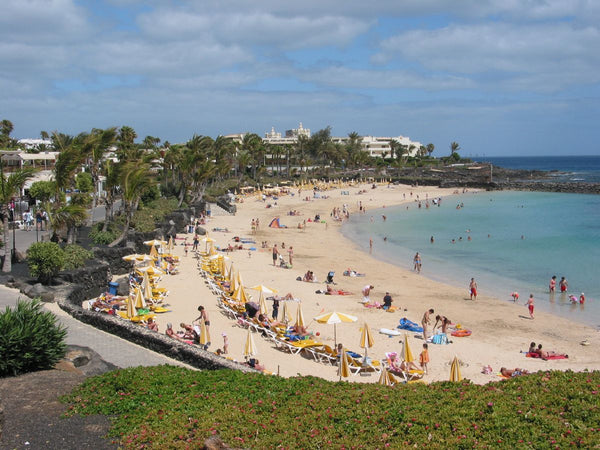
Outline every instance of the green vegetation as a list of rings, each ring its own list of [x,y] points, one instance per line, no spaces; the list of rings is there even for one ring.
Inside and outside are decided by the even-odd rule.
[[[94,225],[90,231],[89,236],[94,244],[101,245],[106,245],[110,243],[115,240],[118,234],[114,223],[110,222],[104,231],[104,224],[105,223],[101,222]]]
[[[61,325],[57,323],[56,316],[48,311],[42,311],[42,305],[39,300],[27,301],[19,300],[15,309],[7,307],[5,311],[0,313],[0,365],[0,377],[15,376],[33,371],[50,369],[65,355],[65,346],[66,329]]]
[[[37,277],[43,284],[50,284],[52,278],[58,274],[65,266],[65,252],[61,249],[59,245],[53,242],[39,242],[31,245],[27,251],[27,261],[30,273],[32,277]]]
[[[588,448],[600,445],[600,373],[544,372],[480,386],[467,382],[399,385],[392,388],[375,384],[335,383],[312,377],[286,379],[258,374],[245,374],[229,370],[197,372],[170,366],[115,371],[88,380],[65,399],[71,403],[70,414],[103,414],[113,417],[112,433],[125,448],[200,448],[207,437],[217,433],[229,445],[245,448],[406,448],[410,447],[447,448],[555,448],[571,446]]]
[[[37,181],[31,184],[29,191],[29,195],[30,197],[39,201],[44,202],[48,201],[54,194],[56,190],[55,183],[52,181]]]
[[[178,203],[176,199],[170,199],[160,198],[150,202],[136,211],[131,222],[136,231],[145,232],[153,231],[156,227],[156,223],[162,221],[166,215],[177,209]]]
[[[65,254],[65,262],[64,269],[70,270],[82,267],[85,265],[85,262],[93,257],[93,252],[87,250],[80,246],[76,244],[70,244],[65,246],[63,250]]]

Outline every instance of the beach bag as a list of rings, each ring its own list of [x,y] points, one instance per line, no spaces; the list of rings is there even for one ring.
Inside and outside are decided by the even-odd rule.
[[[437,334],[432,337],[432,342],[433,344],[444,345],[448,344],[448,339],[446,334],[440,333],[441,334]]]

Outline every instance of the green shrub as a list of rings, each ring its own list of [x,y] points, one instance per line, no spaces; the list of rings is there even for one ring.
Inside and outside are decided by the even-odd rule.
[[[172,366],[134,368],[112,372],[87,380],[70,395],[72,413],[103,414],[115,417],[110,434],[118,437],[123,448],[200,448],[207,437],[218,433],[230,446],[245,448],[499,448],[597,448],[600,443],[600,372],[547,371],[484,385],[474,385],[468,381],[425,384],[401,384],[391,387],[370,383],[333,382],[313,377],[284,378],[226,370],[199,372]]]
[[[156,223],[162,221],[167,214],[177,209],[177,200],[172,198],[170,199],[160,198],[153,201],[136,211],[132,219],[132,226],[137,230],[135,231],[146,232],[153,231],[156,227]]]
[[[85,261],[93,257],[93,253],[76,244],[71,244],[66,246],[65,246],[63,250],[65,254],[65,264],[64,268],[68,270],[76,269],[85,265]]]
[[[106,245],[110,243],[116,239],[118,232],[116,228],[116,224],[112,223],[109,224],[107,231],[102,231],[103,226],[104,222],[101,222],[94,225],[90,231],[89,236],[94,243],[98,245]]]
[[[32,371],[50,369],[64,356],[66,347],[65,338],[67,333],[65,328],[57,322],[56,316],[48,311],[42,311],[42,304],[38,299],[31,301],[18,301],[15,309],[7,307],[5,311],[0,313],[0,365],[0,376],[14,376]]]
[[[54,276],[60,272],[65,267],[65,253],[56,242],[39,242],[31,245],[27,251],[27,260],[30,273],[32,277],[37,277],[42,283],[49,284]]]

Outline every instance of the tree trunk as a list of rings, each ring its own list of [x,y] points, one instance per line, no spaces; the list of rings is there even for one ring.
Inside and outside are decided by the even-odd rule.
[[[108,226],[112,216],[113,201],[111,197],[109,201],[109,196],[107,196],[105,202],[105,219],[102,230],[104,232],[108,231]]]
[[[4,260],[2,268],[2,272],[6,273],[11,272],[12,268],[11,253],[9,247],[9,229],[8,212],[8,208],[4,204],[1,209],[2,209],[3,219],[3,231],[4,255]]]
[[[129,230],[130,224],[130,216],[128,212],[126,215],[126,222],[125,222],[123,230],[120,236],[108,245],[108,247],[114,247],[121,243],[126,237]]]
[[[182,207],[181,206],[185,198],[185,186],[182,185],[179,194],[178,207]]]
[[[116,246],[122,242],[126,237],[130,227],[130,224],[134,209],[130,206],[124,203],[124,207],[126,219],[123,230],[120,236],[118,237],[112,242],[107,247],[112,247]]]

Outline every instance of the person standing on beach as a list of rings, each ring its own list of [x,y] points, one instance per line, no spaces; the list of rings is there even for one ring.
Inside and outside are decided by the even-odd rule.
[[[273,266],[276,266],[279,254],[278,247],[277,249],[277,244],[274,244],[272,251]]]
[[[363,298],[362,303],[366,304],[370,303],[370,291],[375,287],[372,285],[365,285],[362,290]]]
[[[288,250],[289,260],[289,264],[292,265],[293,265],[293,248],[291,245]]]
[[[474,279],[475,278],[471,278],[470,285],[469,284],[470,294],[470,299],[472,300],[476,300],[477,298],[477,284]]]
[[[419,252],[417,252],[414,257],[413,260],[414,266],[413,270],[417,272],[418,273],[420,273],[421,269],[421,258]]]
[[[551,278],[549,285],[549,289],[550,293],[554,293],[556,288],[556,275],[553,275]]]
[[[421,324],[423,328],[423,338],[426,342],[427,340],[427,335],[428,327],[431,323],[431,319],[430,315],[434,313],[434,309],[432,308],[431,308],[424,313]]]
[[[274,297],[273,300],[272,316],[273,320],[277,320],[278,318],[278,312],[280,304],[280,300],[279,299]]]
[[[383,299],[383,305],[382,309],[386,310],[387,312],[391,306],[393,301],[391,296],[389,292],[386,292],[386,293]]]
[[[529,298],[526,304],[528,307],[530,317],[533,321],[534,317],[533,313],[534,311],[534,298],[533,294],[530,294]]]
[[[419,357],[420,364],[425,374],[427,374],[427,365],[429,361],[428,346],[427,342],[423,344],[423,349]]]
[[[568,283],[565,277],[561,277],[561,279],[559,283],[560,291],[562,293],[566,292],[568,288]]]

